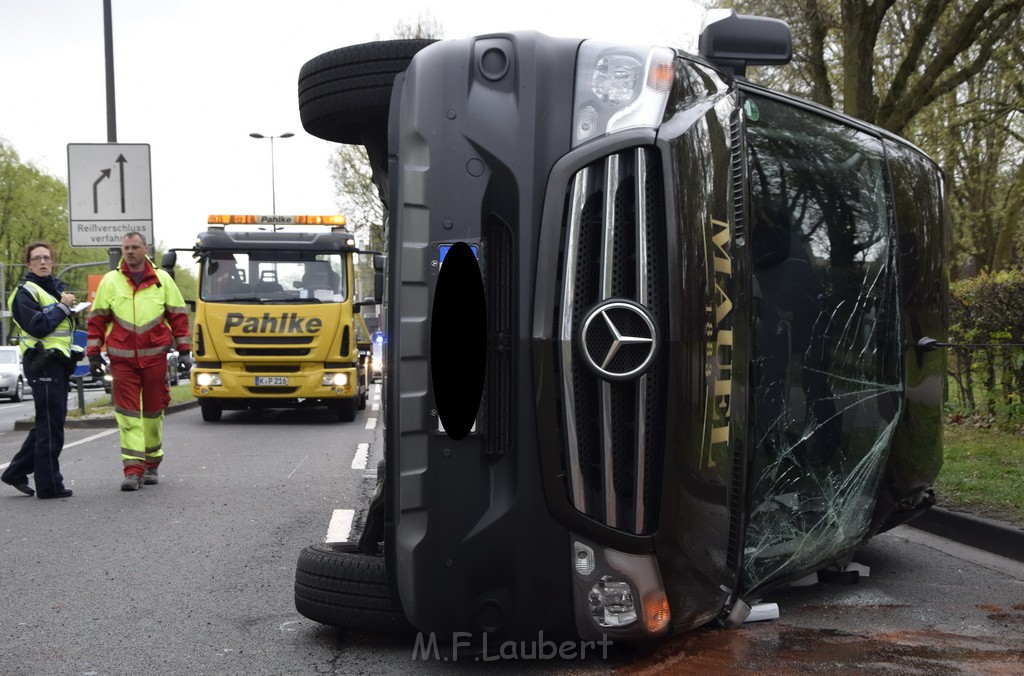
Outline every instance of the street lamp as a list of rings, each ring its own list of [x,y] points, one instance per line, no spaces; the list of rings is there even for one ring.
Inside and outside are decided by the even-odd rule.
[[[295,136],[290,131],[276,136],[271,135],[269,136],[254,132],[249,134],[252,138],[261,139],[265,138],[270,139],[272,171],[272,203],[273,213],[276,214],[276,190],[275,179],[274,156],[274,148],[273,144],[275,138],[289,138]]]

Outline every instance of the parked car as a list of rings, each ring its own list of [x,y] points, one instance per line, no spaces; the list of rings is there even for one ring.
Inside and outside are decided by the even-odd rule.
[[[188,379],[190,368],[183,369],[176,350],[171,350],[167,355],[167,382],[169,386],[174,386],[178,385],[181,379]],[[112,388],[113,376],[109,366],[109,358],[104,351],[101,355],[104,365],[103,385],[104,391],[108,394],[112,392]]]
[[[30,388],[23,370],[20,349],[13,346],[0,346],[0,397],[8,398],[16,403],[22,400],[26,392],[30,392]]]

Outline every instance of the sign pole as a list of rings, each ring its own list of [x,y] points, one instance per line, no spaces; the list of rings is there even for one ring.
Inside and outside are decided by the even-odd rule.
[[[106,95],[107,117],[107,143],[117,143],[116,120],[114,75],[112,31],[112,17],[111,0],[103,0],[104,24],[105,48]]]

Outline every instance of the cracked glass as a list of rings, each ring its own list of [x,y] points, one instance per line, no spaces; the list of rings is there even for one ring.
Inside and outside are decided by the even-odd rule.
[[[770,582],[798,577],[844,556],[865,538],[902,403],[901,347],[891,201],[881,139],[827,117],[767,97],[749,96],[745,103],[752,222],[750,244],[754,304],[753,403],[753,445],[748,488],[748,509],[742,572],[744,589],[753,590]]]

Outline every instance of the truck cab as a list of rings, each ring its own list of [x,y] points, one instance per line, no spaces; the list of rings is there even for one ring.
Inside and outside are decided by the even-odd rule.
[[[342,421],[351,421],[367,403],[369,376],[366,355],[370,343],[354,295],[354,257],[358,252],[353,235],[344,230],[344,216],[211,215],[208,229],[200,234],[192,251],[200,266],[194,333],[194,367],[191,377],[193,392],[200,404],[204,421],[219,421],[223,411],[262,408],[328,407]]]

